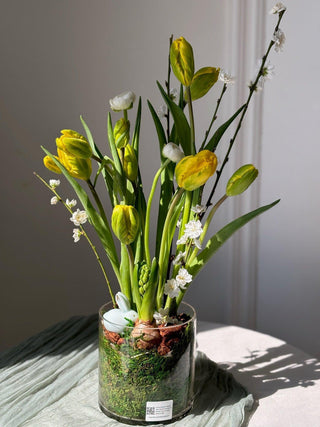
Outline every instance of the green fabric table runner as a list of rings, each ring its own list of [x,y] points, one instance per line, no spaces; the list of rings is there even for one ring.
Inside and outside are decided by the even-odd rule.
[[[19,345],[3,353],[0,358],[0,425],[8,427],[29,426],[40,427],[62,427],[83,426],[98,427],[102,426],[113,427],[124,425],[103,415],[98,406],[98,375],[97,371],[98,355],[97,345],[98,327],[97,315],[92,316],[78,316],[57,324],[30,338]],[[253,397],[234,379],[232,375],[207,358],[205,354],[198,351],[196,361],[195,400],[193,408],[186,417],[169,425],[177,427],[238,427],[247,425],[255,406]]]

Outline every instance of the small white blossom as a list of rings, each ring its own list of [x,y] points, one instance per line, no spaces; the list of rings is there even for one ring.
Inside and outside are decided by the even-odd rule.
[[[197,214],[200,214],[205,212],[206,210],[206,206],[200,205],[197,204],[197,205],[191,208],[191,212],[192,211]]]
[[[201,243],[199,239],[194,239],[193,242],[196,247],[200,250],[202,247]]]
[[[77,202],[75,199],[69,200],[67,197],[66,201],[66,205],[70,208],[74,208],[72,207],[76,206]]]
[[[174,264],[172,265],[176,265],[181,264],[182,260],[186,257],[186,251],[182,252],[179,252],[174,259],[172,263]]]
[[[256,86],[256,90],[262,90],[264,86],[264,84],[267,80],[271,80],[274,74],[274,66],[269,62],[266,64],[265,64],[262,70],[262,73],[258,81]],[[259,60],[256,72],[260,71],[262,60]]]
[[[286,6],[284,5],[282,4],[284,3],[279,2],[275,4],[270,11],[269,14],[276,14],[286,10]]]
[[[156,321],[157,324],[160,324],[165,323],[166,319],[167,315],[168,317],[169,308],[160,308],[159,311],[154,313],[153,317]]]
[[[180,239],[178,239],[176,243],[178,244],[176,245],[186,244],[188,239],[188,236],[184,234],[185,235],[182,235]]]
[[[221,69],[219,75],[219,79],[224,83],[228,85],[229,84],[234,84],[235,80],[235,77],[234,77],[230,74],[225,71],[226,70]]]
[[[85,211],[80,211],[80,209],[77,209],[73,214],[71,218],[69,219],[75,224],[73,225],[79,226],[87,221],[87,215]]]
[[[188,272],[185,268],[181,267],[179,270],[177,275],[175,279],[181,289],[185,289],[185,286],[186,284],[191,282],[192,280],[192,275],[188,273]]]
[[[135,95],[132,91],[128,91],[120,94],[109,100],[110,106],[112,110],[117,111],[127,110],[127,109],[131,108],[135,100]]]
[[[79,241],[82,233],[80,229],[76,228],[74,229],[73,230],[73,238],[75,243]]]
[[[171,90],[170,88],[170,97],[173,101],[176,100],[176,99],[178,95],[178,90],[176,88],[172,88]]]
[[[177,145],[171,142],[170,142],[166,144],[165,144],[162,151],[163,156],[171,160],[172,162],[177,163],[184,157],[184,154]]]
[[[284,32],[279,28],[273,35],[273,39],[272,39],[275,43],[275,50],[276,52],[283,51],[283,47],[286,39],[285,36]]]
[[[202,225],[200,220],[190,220],[185,226],[184,235],[185,235],[189,238],[193,239],[197,239],[201,234],[203,230],[202,229]]]
[[[55,197],[52,197],[50,201],[51,205],[56,205],[57,204],[59,200],[57,196],[53,196]]]
[[[49,186],[50,184],[51,188],[55,189],[56,187],[60,185],[60,180],[52,179],[49,180]]]
[[[165,105],[161,105],[158,110],[158,114],[160,118],[164,118],[166,116],[167,112],[167,107]]]
[[[180,291],[179,285],[177,281],[174,279],[170,279],[165,283],[164,290],[164,294],[168,295],[171,298],[177,297],[179,295]]]
[[[179,227],[180,229],[181,224],[181,220],[178,220],[176,225],[178,229]]]

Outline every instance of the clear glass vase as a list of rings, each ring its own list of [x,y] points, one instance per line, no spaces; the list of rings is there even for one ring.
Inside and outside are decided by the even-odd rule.
[[[112,308],[111,302],[101,307],[99,314],[99,404],[102,411],[107,415],[124,423],[144,425],[171,422],[183,417],[191,409],[193,402],[193,395],[195,356],[196,315],[194,309],[189,305],[183,302],[179,307],[179,323],[175,325],[140,328],[137,332],[137,327],[126,327],[125,331],[120,334],[108,331],[105,327],[103,314]]]

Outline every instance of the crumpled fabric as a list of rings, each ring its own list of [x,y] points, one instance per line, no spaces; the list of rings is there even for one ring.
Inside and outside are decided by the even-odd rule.
[[[0,425],[11,427],[25,426],[42,427],[118,427],[127,425],[111,419],[101,412],[98,405],[98,345],[97,341],[98,331],[97,315],[93,316],[78,316],[57,324],[30,338],[21,344],[2,354],[0,358]],[[195,398],[193,407],[186,417],[168,425],[176,427],[235,427],[246,426],[255,407],[254,398],[226,371],[220,368],[203,353],[196,352]]]

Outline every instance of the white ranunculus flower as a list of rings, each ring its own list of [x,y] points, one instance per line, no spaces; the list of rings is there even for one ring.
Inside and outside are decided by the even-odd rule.
[[[109,100],[110,106],[112,110],[117,111],[121,111],[126,110],[131,108],[135,100],[135,95],[132,91],[128,91],[120,94]]]
[[[175,144],[171,142],[169,142],[169,143],[165,145],[162,151],[163,156],[167,158],[173,162],[176,163],[178,163],[184,156],[185,158],[184,154],[179,147]]]

